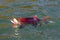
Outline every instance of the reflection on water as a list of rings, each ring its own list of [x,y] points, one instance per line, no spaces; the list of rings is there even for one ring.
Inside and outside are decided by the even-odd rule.
[[[20,40],[21,36],[19,32],[19,29],[17,28],[15,28],[13,32],[14,32],[12,36],[11,34],[9,37],[10,40]]]
[[[59,6],[60,2],[59,4],[60,1],[58,0],[0,0],[0,40],[60,40],[59,36],[60,36],[59,32],[60,33],[59,29],[60,31],[59,27],[60,29],[59,25],[60,27],[60,4]],[[35,15],[35,14],[38,15],[39,19],[41,17],[43,17],[47,15],[51,16],[52,18],[50,19],[56,22],[53,24],[42,25],[44,26],[42,27],[34,28],[34,27],[30,25],[26,25],[26,27],[22,29],[17,29],[19,28],[14,29],[12,26],[12,22],[11,24],[10,19],[12,16],[17,17],[29,17]]]

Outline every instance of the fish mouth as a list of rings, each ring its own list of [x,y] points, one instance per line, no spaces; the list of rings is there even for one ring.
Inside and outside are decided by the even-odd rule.
[[[13,23],[18,24],[19,23],[17,19],[16,18],[12,18],[10,21]]]
[[[20,22],[15,18],[13,18],[10,20],[13,24],[13,28],[19,28],[17,27],[21,26],[21,22]]]

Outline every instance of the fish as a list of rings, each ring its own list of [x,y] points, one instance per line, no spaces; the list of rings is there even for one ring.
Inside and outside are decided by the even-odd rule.
[[[45,22],[51,17],[47,16],[43,18],[42,19],[37,17],[37,15],[32,16],[34,17],[28,17],[24,18],[26,17],[22,18],[13,18],[15,17],[11,18],[10,22],[11,21],[13,24],[13,28],[24,28],[24,25],[28,24],[32,24],[34,27],[38,27],[37,26],[39,22],[41,27],[42,25],[42,21]],[[19,26],[18,27],[18,25],[19,25]]]

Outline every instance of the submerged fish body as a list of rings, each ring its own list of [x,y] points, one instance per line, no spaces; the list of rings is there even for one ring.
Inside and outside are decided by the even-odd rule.
[[[46,21],[49,17],[48,16],[42,19],[39,19],[36,15],[32,17],[22,18],[14,18],[10,21],[13,23],[13,27],[17,27],[18,24],[21,28],[26,24],[31,24],[35,26],[36,28],[37,26],[37,25],[40,21],[40,27],[42,24],[41,20],[42,21],[46,22]]]
[[[35,26],[37,25],[40,20],[40,19],[37,18],[37,16],[33,16],[33,17],[21,18],[14,18],[10,20],[13,24],[14,27],[17,27],[17,24],[21,26],[25,24],[31,24]]]
[[[18,21],[22,23],[25,23],[32,24],[38,21],[40,20],[37,18],[36,17],[36,21],[34,18],[18,18]]]

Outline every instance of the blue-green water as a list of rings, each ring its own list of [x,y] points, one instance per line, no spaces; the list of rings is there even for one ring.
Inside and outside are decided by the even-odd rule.
[[[60,1],[58,0],[32,0],[34,1],[30,0],[15,0],[11,1],[11,0],[10,1],[4,0],[6,1],[2,0],[0,2],[0,40],[60,40],[60,18],[59,20],[60,16]],[[34,15],[38,15],[39,18],[44,17],[48,15],[49,16],[51,16],[51,19],[49,19],[54,21],[54,23],[52,24],[44,24],[42,27],[38,26],[37,28],[33,28],[35,27],[31,25],[26,25],[26,27],[22,29],[17,29],[19,28],[15,29],[12,27],[12,23],[10,22],[10,18],[14,16],[15,17],[29,17]],[[14,34],[16,33],[19,35]]]

